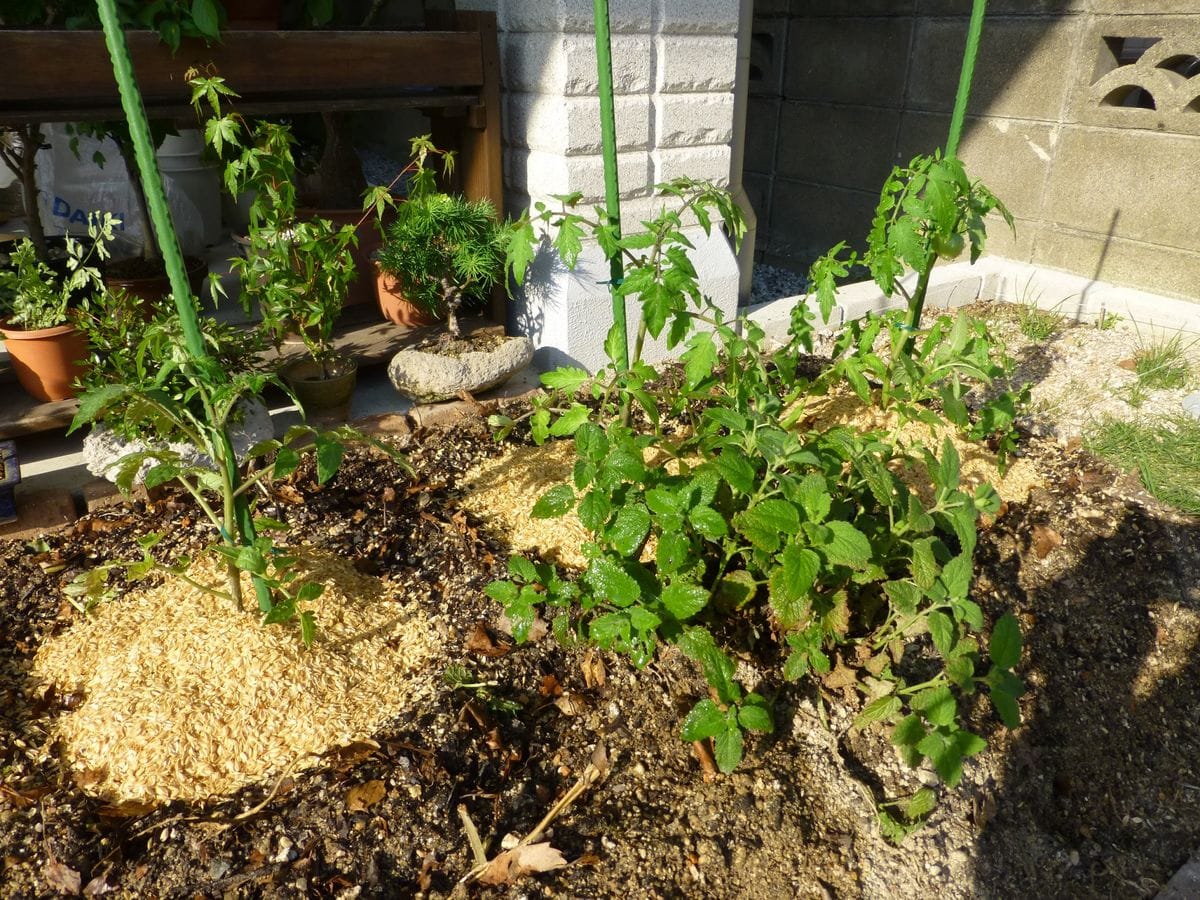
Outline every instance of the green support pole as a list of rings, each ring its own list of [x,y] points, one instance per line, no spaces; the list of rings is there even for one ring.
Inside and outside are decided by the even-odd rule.
[[[186,348],[196,366],[205,373],[200,377],[222,377],[220,371],[207,354],[191,292],[179,243],[171,218],[148,124],[123,32],[116,13],[115,0],[97,0],[99,13],[131,138],[152,224],[164,261],[182,328]],[[244,495],[237,498],[235,507],[239,536],[225,535],[227,542],[251,543],[255,537],[255,528],[248,502]],[[224,446],[227,475],[233,484],[237,482],[237,461],[227,432],[222,428],[219,437]],[[261,610],[268,611],[271,607],[270,590],[260,577],[254,576],[255,595]]]
[[[945,157],[956,156],[971,89],[981,37],[986,6],[986,0],[974,0],[955,103],[945,150]]]
[[[611,47],[608,0],[594,0],[595,42],[597,61],[602,147],[608,220],[616,238],[620,238],[620,201],[617,162]],[[617,336],[614,363],[621,372],[629,368],[628,338],[625,300],[618,290],[623,281],[623,269],[620,252],[616,251],[609,257],[610,275],[610,289],[615,332]]]
[[[946,158],[956,156],[960,139],[974,74],[986,8],[986,0],[973,0],[973,5],[954,108],[944,154]],[[908,321],[908,335],[902,348],[903,354],[910,355],[915,344],[916,331],[919,326],[932,269],[936,262],[936,253],[930,250],[918,278],[918,282],[913,295],[913,302]]]
[[[181,251],[172,221],[155,155],[147,119],[141,100],[123,32],[116,13],[115,0],[98,0],[99,13],[119,90],[121,102],[132,140],[153,229],[162,254],[181,322],[186,347],[193,359],[202,360],[206,355],[197,315],[191,301],[191,292]]]

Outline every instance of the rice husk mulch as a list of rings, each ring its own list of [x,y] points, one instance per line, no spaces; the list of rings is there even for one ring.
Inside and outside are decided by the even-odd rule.
[[[371,736],[381,725],[432,693],[433,679],[426,664],[440,644],[421,614],[417,598],[398,598],[388,582],[360,574],[347,563],[330,555],[305,550],[301,555],[306,579],[325,584],[323,595],[303,608],[313,610],[318,627],[315,642],[306,649],[295,625],[261,625],[258,612],[234,610],[227,598],[215,596],[173,576],[104,605],[43,645],[33,662],[33,675],[59,692],[83,697],[76,708],[59,719],[56,726],[72,775],[84,791],[111,802],[159,803],[174,800],[201,801],[285,772],[315,766],[321,753]],[[223,571],[216,560],[202,557],[193,563],[188,575],[204,584],[223,585]],[[253,606],[253,592],[246,577],[244,606]]]
[[[463,508],[479,517],[491,533],[503,538],[516,552],[537,552],[549,561],[579,569],[585,568],[588,562],[580,550],[582,544],[593,539],[572,510],[560,517],[549,519],[535,519],[530,516],[533,502],[546,491],[558,484],[572,481],[575,458],[575,441],[558,439],[539,446],[517,445],[503,455],[488,459],[464,473],[460,481],[463,492],[460,502]]]
[[[959,455],[961,463],[961,482],[964,489],[973,490],[983,483],[990,483],[1003,501],[1022,502],[1033,488],[1041,486],[1043,481],[1032,464],[1024,457],[1010,457],[1003,472],[996,456],[985,444],[964,439],[950,423],[934,426],[919,422],[901,423],[898,415],[893,411],[866,404],[854,393],[847,391],[816,398],[808,403],[799,424],[802,428],[819,430],[839,426],[883,432],[892,435],[897,445],[912,450],[924,446],[930,448],[940,459],[944,442],[948,437]],[[901,475],[926,503],[932,502],[932,487],[923,471],[919,480],[909,472]]]

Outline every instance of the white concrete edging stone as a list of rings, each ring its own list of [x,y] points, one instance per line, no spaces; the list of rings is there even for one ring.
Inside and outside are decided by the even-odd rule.
[[[1035,305],[1041,309],[1054,310],[1075,321],[1095,321],[1111,312],[1147,327],[1200,335],[1200,304],[998,257],[984,257],[975,264],[963,261],[933,268],[925,308],[957,308],[978,301],[996,300]],[[873,281],[865,281],[842,286],[828,323],[818,325],[818,331],[833,331],[850,319],[861,318],[868,313],[905,308],[905,300],[899,293],[888,299]],[[793,307],[806,299],[795,295],[750,307],[747,316],[761,326],[771,339],[784,341]],[[914,272],[902,279],[903,286],[911,293],[917,280]]]

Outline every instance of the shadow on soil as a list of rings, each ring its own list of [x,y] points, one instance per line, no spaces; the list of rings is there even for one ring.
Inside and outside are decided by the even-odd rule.
[[[997,539],[981,547],[981,572],[991,581],[998,600],[1020,615],[1028,652],[1021,673],[1029,687],[1024,726],[1012,736],[991,809],[977,810],[976,897],[1151,897],[1200,845],[1200,590],[1200,521],[1162,518],[1132,503],[1101,510],[1083,503],[1070,488],[1028,504],[999,523]],[[1032,547],[1038,525],[1054,529],[1065,541],[1039,561]]]

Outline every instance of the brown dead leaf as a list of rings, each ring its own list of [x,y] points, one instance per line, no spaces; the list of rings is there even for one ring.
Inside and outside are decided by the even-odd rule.
[[[606,679],[606,668],[600,655],[590,648],[581,662],[581,668],[586,687],[590,689],[604,686]]]
[[[432,884],[432,872],[440,867],[436,857],[433,853],[428,853],[423,860],[421,868],[417,878],[418,887],[421,892],[428,892]]]
[[[1118,361],[1117,366],[1128,371],[1135,371],[1137,367],[1137,359],[1132,357]]]
[[[569,692],[558,697],[553,703],[565,716],[575,716],[580,715],[586,711],[588,707],[586,698],[581,694],[574,692]]]
[[[825,687],[829,689],[840,689],[853,686],[857,681],[857,673],[845,665],[840,658],[833,670],[822,677]]]
[[[51,858],[46,867],[44,874],[46,880],[50,887],[62,894],[77,896],[81,893],[81,877],[79,872],[52,858]]]
[[[513,884],[530,873],[548,872],[566,866],[567,862],[559,850],[553,848],[547,841],[543,843],[520,845],[497,855],[490,862],[478,879],[482,883],[492,885]]]
[[[489,657],[498,657],[507,654],[511,649],[511,644],[495,640],[483,624],[476,622],[465,644],[465,648],[467,652]]]
[[[95,877],[85,885],[82,891],[83,896],[88,898],[106,895],[116,890],[115,886],[109,883],[107,875],[100,875]]]
[[[14,808],[19,810],[31,807],[42,797],[51,792],[52,788],[46,785],[23,789],[18,791],[0,782],[0,798]]]
[[[344,746],[336,748],[328,752],[325,757],[337,772],[345,772],[363,762],[381,748],[376,741],[368,740],[356,741]]]
[[[390,503],[396,500],[396,492],[394,488],[389,486],[384,489],[382,493],[382,499],[384,503]]]
[[[280,483],[275,488],[275,497],[291,505],[302,505],[305,501],[303,496],[297,489],[291,485],[286,483]]]
[[[1049,553],[1063,543],[1063,538],[1058,532],[1047,526],[1035,525],[1033,529],[1032,544],[1035,555],[1040,560],[1045,559]]]
[[[554,674],[548,674],[543,677],[539,690],[539,694],[543,697],[557,697],[563,695],[563,690],[557,678]]]
[[[98,808],[97,812],[101,817],[111,819],[134,818],[146,815],[155,809],[156,805],[152,803],[133,800],[129,800],[114,804],[108,804]]]
[[[350,788],[346,793],[345,804],[348,812],[353,813],[365,811],[379,802],[386,796],[386,786],[382,780],[375,779]]]

